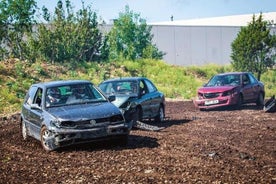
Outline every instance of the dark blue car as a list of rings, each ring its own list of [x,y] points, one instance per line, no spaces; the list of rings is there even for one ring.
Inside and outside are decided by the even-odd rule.
[[[148,79],[144,77],[126,77],[120,78],[110,79],[102,82],[99,87],[107,96],[111,96],[116,95],[116,100],[111,102],[121,109],[122,113],[123,113],[125,118],[128,122],[132,121],[135,126],[136,121],[141,121],[147,119],[152,119],[156,122],[160,122],[164,120],[165,116],[165,97],[163,93],[159,91],[153,83]]]
[[[109,101],[114,100],[114,96],[109,99],[105,97],[98,88],[88,81],[84,80],[71,80],[69,81],[57,81],[41,83],[32,85],[27,93],[22,107],[21,118],[21,126],[23,138],[25,141],[30,136],[40,141],[44,149],[48,151],[54,150],[60,147],[103,139],[118,139],[118,142],[125,144],[127,143],[129,132],[129,125],[128,125],[119,109]]]

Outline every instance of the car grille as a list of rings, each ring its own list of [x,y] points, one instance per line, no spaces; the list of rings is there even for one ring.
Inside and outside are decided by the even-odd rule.
[[[207,99],[214,98],[215,98],[219,96],[221,94],[219,93],[206,93],[202,95],[205,96],[203,97]]]
[[[112,123],[120,122],[124,121],[124,119],[122,115],[115,115],[107,118],[103,118],[91,120],[79,121],[67,121],[61,122],[61,125],[59,125],[63,128],[77,128],[82,129],[89,128],[95,126],[100,126],[101,124]]]

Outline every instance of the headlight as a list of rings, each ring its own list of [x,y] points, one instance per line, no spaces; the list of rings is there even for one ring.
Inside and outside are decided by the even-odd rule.
[[[232,95],[233,96],[237,94],[237,91],[234,89],[231,90],[223,92],[222,96],[228,96]]]
[[[51,125],[56,127],[59,128],[61,127],[61,122],[58,120],[52,120],[50,123]]]
[[[122,108],[128,108],[130,104],[130,102],[128,101],[124,103],[119,107]]]
[[[203,99],[203,94],[199,92],[198,93],[198,99]]]
[[[230,96],[232,94],[232,90],[228,91],[223,92],[222,96]]]

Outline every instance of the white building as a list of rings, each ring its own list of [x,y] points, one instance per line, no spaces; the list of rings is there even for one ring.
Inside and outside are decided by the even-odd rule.
[[[153,41],[161,51],[165,52],[164,60],[170,64],[183,66],[198,65],[202,65],[210,63],[221,64],[219,65],[228,64],[231,62],[231,44],[236,38],[242,26],[247,26],[249,22],[252,22],[253,14],[247,14],[245,15],[240,15],[220,17],[175,21],[151,23],[148,25],[152,25],[152,33],[154,36]],[[268,13],[262,13],[263,19],[271,22],[271,30],[272,34],[276,34],[276,12],[272,12]],[[256,14],[256,18],[258,18],[260,14]]]

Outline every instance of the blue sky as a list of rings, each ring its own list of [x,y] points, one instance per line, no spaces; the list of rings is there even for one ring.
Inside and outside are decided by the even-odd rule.
[[[130,9],[136,13],[140,13],[140,17],[146,19],[147,23],[165,21],[169,21],[171,16],[173,16],[175,20],[179,20],[223,16],[245,14],[258,14],[261,12],[265,13],[268,12],[276,12],[276,0],[82,0],[85,2],[84,6],[91,5],[92,9],[97,12],[98,17],[100,17],[108,23],[109,20],[118,18],[119,12],[123,12],[125,5],[129,5]],[[53,11],[56,4],[57,0],[37,0],[38,5],[40,8],[44,5],[51,11]],[[79,10],[81,7],[81,0],[71,0],[72,5],[75,7],[75,10]]]

